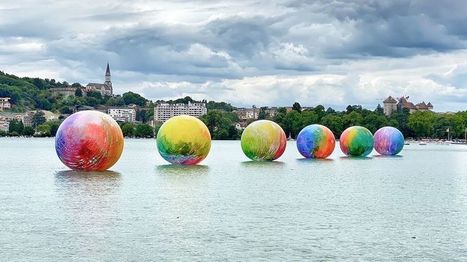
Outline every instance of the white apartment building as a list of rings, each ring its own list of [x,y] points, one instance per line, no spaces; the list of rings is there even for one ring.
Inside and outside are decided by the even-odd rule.
[[[136,110],[133,108],[110,108],[109,110],[108,108],[108,113],[111,117],[117,121],[122,122],[135,122],[136,120]]]
[[[154,118],[155,122],[164,122],[174,116],[183,115],[188,115],[196,117],[200,117],[207,114],[207,110],[206,103],[189,103],[188,104],[180,103],[176,104],[162,103],[156,105],[154,109]]]

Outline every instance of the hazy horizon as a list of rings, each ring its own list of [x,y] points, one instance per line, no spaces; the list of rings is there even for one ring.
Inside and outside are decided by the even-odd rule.
[[[168,99],[190,96],[197,100],[203,99],[228,102],[237,107],[262,106],[291,106],[296,100],[303,106],[315,106],[319,104],[341,110],[351,103],[373,109],[388,96],[410,96],[413,103],[431,102],[437,112],[467,110],[467,31],[464,26],[466,21],[467,2],[455,1],[442,2],[430,1],[395,1],[388,3],[373,1],[350,2],[346,1],[257,1],[249,0],[233,2],[227,1],[102,1],[98,3],[88,0],[72,2],[38,1],[17,1],[5,0],[0,5],[0,71],[21,76],[50,78],[71,83],[103,82],[106,62],[110,62],[114,91],[118,94],[128,91],[136,92],[151,100]]]

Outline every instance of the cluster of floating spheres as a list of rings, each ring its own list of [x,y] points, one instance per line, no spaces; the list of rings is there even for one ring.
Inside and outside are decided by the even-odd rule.
[[[118,124],[109,116],[103,113],[95,111],[84,111],[73,114],[60,125],[56,135],[55,147],[59,159],[67,166],[72,169],[90,171],[103,171],[113,166],[121,156],[124,144],[123,134]],[[190,116],[182,115],[173,117],[165,122],[158,131],[156,140],[158,152],[165,160],[173,164],[188,165],[197,164],[207,157],[211,147],[211,136],[208,128],[200,119]],[[374,148],[380,155],[396,155],[402,150],[404,143],[404,137],[398,129],[391,127],[384,127],[376,131],[374,135],[365,127],[353,126],[346,129],[340,136],[339,143],[342,152],[349,156],[366,157]],[[286,134],[278,124],[268,120],[258,120],[247,126],[243,132],[241,139],[241,147],[245,155],[252,160],[259,161],[272,161],[277,159],[285,152],[287,141]],[[334,135],[330,129],[322,125],[312,124],[302,129],[298,135],[296,143],[299,153],[306,158],[326,158],[331,155],[334,150],[336,142]]]

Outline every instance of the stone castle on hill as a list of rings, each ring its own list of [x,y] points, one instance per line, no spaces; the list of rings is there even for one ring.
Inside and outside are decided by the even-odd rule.
[[[78,88],[81,88],[84,97],[87,93],[92,92],[98,92],[103,96],[113,96],[113,88],[111,79],[111,75],[109,63],[107,63],[105,75],[105,79],[104,83],[88,83],[84,88],[71,86],[58,88],[51,88],[50,91],[51,91],[53,96],[59,96],[57,95],[68,96],[74,96]]]
[[[401,97],[396,100],[396,99],[391,96],[390,96],[383,101],[384,109],[384,113],[387,117],[391,115],[395,112],[399,110],[408,109],[410,113],[412,113],[418,111],[430,111],[433,109],[433,105],[429,102],[427,103],[423,102],[416,104],[414,104],[408,100],[409,96],[405,97]]]

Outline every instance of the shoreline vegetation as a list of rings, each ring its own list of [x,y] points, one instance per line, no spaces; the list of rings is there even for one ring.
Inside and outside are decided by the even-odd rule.
[[[88,92],[85,97],[82,91],[84,87],[78,83],[59,82],[53,79],[45,79],[14,76],[0,71],[0,97],[9,97],[13,108],[7,112],[12,114],[35,111],[31,116],[31,125],[26,126],[21,120],[14,119],[9,122],[8,131],[0,131],[0,136],[19,137],[53,137],[63,119],[74,112],[80,107],[90,107],[97,110],[102,110],[113,107],[125,107],[131,105],[136,107],[136,117],[137,123],[118,122],[125,137],[132,138],[154,138],[161,124],[150,125],[154,112],[154,105],[159,102],[178,103],[198,102],[189,97],[166,101],[151,101],[136,93],[130,91],[121,95],[109,96],[103,96],[98,92]],[[384,126],[392,126],[399,129],[407,140],[458,141],[464,141],[467,128],[467,110],[453,113],[437,113],[430,111],[419,111],[411,113],[406,109],[397,111],[390,116],[386,116],[380,104],[374,110],[366,109],[359,105],[348,105],[345,110],[339,111],[319,105],[304,108],[296,101],[290,108],[282,107],[276,108],[273,114],[268,107],[258,107],[258,119],[268,119],[277,123],[282,127],[289,138],[295,139],[301,129],[310,124],[322,124],[331,129],[337,139],[348,126],[360,125],[366,127],[373,133],[378,129]],[[239,140],[244,127],[256,119],[241,120],[236,112],[237,108],[228,103],[202,100],[207,104],[208,113],[199,118],[207,125],[213,140]],[[52,88],[73,87],[77,90],[72,96],[53,95]],[[42,110],[53,112],[60,115],[58,120],[48,121]]]

